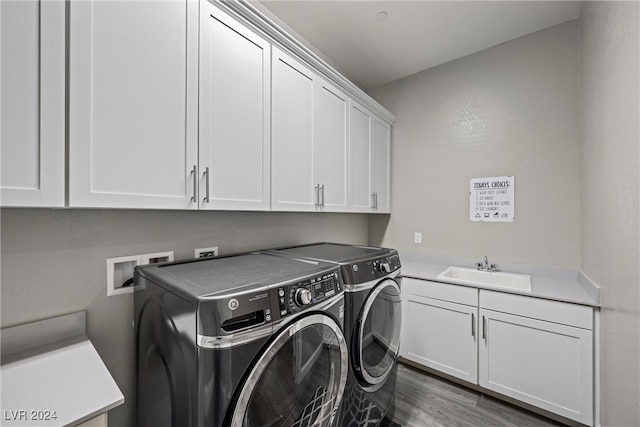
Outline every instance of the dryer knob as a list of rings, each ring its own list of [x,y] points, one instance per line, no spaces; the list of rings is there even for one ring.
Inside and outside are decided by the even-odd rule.
[[[382,273],[389,273],[392,271],[388,262],[380,262],[378,265],[378,270]]]
[[[311,293],[308,289],[300,288],[296,290],[294,299],[296,304],[299,306],[302,306],[307,305],[311,303]]]

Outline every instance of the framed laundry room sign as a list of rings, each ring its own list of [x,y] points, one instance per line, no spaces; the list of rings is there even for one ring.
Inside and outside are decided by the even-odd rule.
[[[470,204],[470,220],[476,222],[513,222],[514,218],[514,205],[515,181],[513,176],[498,176],[500,177],[472,178],[470,181],[469,196]]]

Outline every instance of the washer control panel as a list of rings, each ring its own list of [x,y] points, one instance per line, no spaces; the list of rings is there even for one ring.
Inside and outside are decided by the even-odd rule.
[[[343,291],[343,287],[341,281],[338,271],[332,271],[327,273],[309,278],[295,283],[281,286],[277,288],[279,312],[281,318],[289,314],[296,313],[313,306]]]

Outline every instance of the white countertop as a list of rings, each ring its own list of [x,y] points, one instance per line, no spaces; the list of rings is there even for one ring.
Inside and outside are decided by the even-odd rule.
[[[514,289],[498,289],[494,287],[471,286],[496,291],[547,299],[596,307],[600,306],[598,287],[589,280],[577,270],[532,266],[509,263],[503,263],[498,265],[501,271],[531,275],[531,292]],[[402,276],[445,283],[448,283],[436,277],[451,265],[462,267],[475,268],[474,262],[467,259],[435,257],[412,253],[400,252]],[[458,286],[466,286],[468,285],[454,284]]]
[[[86,421],[123,403],[124,397],[92,344],[86,335],[82,334],[57,340],[53,340],[59,327],[50,328],[49,325],[58,321],[54,318],[53,322],[42,321],[3,330],[7,335],[3,341],[3,347],[12,347],[18,349],[25,346],[25,336],[33,343],[37,332],[42,336],[34,341],[41,344],[6,355],[7,348],[3,348],[2,364],[0,368],[0,378],[2,390],[2,416],[0,426],[70,426]],[[71,316],[66,316],[60,324],[77,322],[77,317],[67,320]],[[21,338],[23,343],[11,342]],[[64,329],[61,335],[70,335]],[[80,321],[84,321],[83,312]],[[47,340],[53,341],[42,344]]]

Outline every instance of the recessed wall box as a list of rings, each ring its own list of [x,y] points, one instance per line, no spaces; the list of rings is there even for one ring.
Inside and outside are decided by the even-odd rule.
[[[166,252],[161,252],[149,254],[142,255],[142,264],[154,264],[173,261],[174,259],[174,251],[168,251]]]
[[[133,293],[134,289],[133,276],[134,278],[134,268],[138,265],[142,265],[174,261],[174,251],[167,251],[165,252],[152,253],[111,258],[107,258],[107,296]]]
[[[142,255],[134,255],[132,256],[127,256],[111,258],[107,258],[107,296],[126,294],[133,292],[133,278],[135,266],[142,264]]]
[[[209,247],[207,248],[203,248],[195,249],[194,253],[194,257],[197,258],[207,257],[212,256],[217,256],[218,254],[218,247]]]

